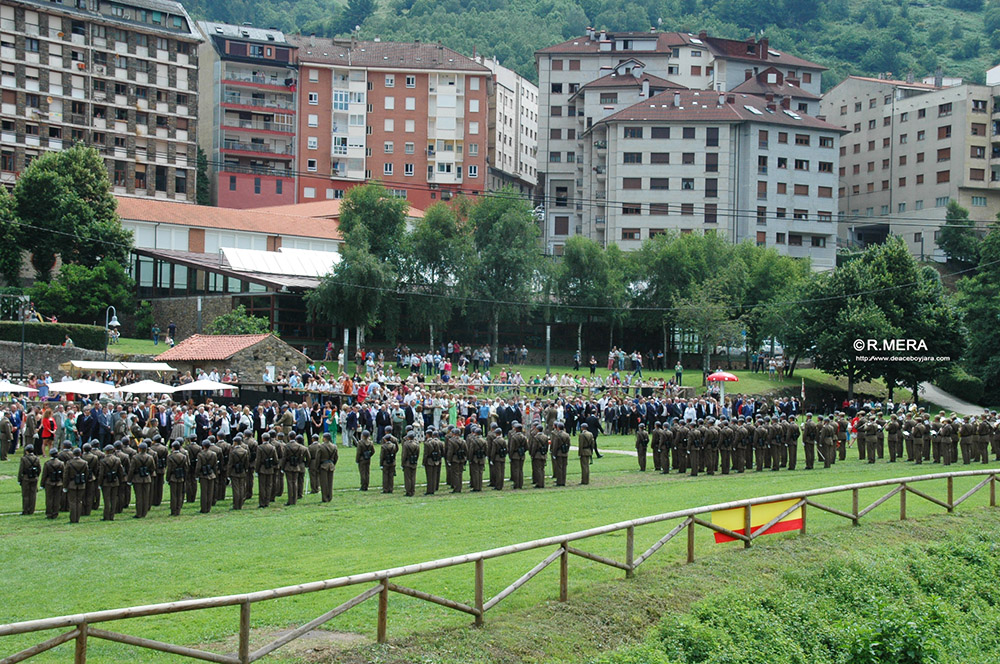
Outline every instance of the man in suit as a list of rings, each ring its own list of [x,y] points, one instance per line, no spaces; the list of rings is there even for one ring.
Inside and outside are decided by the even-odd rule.
[[[591,435],[593,436],[593,454],[598,458],[602,458],[598,448],[598,437],[600,433],[605,433],[598,417],[592,413],[585,418],[585,422]]]
[[[195,416],[195,429],[196,439],[198,443],[202,443],[207,437],[209,433],[209,422],[204,406],[199,406],[198,410]]]
[[[157,428],[160,435],[163,440],[169,440],[172,426],[170,414],[164,405],[158,406],[157,419]]]

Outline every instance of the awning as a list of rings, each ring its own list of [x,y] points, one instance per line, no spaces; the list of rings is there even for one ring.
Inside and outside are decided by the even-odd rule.
[[[161,362],[121,362],[99,361],[73,360],[58,365],[61,371],[68,372],[74,369],[89,371],[105,371],[172,372],[177,370],[167,363]]]

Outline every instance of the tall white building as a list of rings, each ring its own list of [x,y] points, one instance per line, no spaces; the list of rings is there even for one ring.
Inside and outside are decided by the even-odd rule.
[[[537,184],[538,106],[538,87],[513,71],[503,66],[494,58],[477,57],[476,61],[491,70],[494,76],[494,85],[489,100],[489,140],[487,160],[487,189],[496,190],[509,185],[530,196]]]

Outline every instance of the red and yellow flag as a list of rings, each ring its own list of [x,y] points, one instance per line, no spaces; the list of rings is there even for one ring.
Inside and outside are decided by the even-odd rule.
[[[795,505],[798,501],[797,498],[775,502],[753,505],[751,509],[751,533],[755,532],[781,514]],[[745,534],[745,509],[741,507],[712,512],[711,522],[739,534]],[[803,521],[801,506],[791,512],[770,528],[764,534],[773,534],[801,529]],[[725,534],[716,532],[715,537],[716,543],[736,541],[736,539]]]

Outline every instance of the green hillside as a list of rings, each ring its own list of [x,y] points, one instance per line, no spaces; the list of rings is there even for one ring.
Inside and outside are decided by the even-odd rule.
[[[911,72],[920,77],[940,67],[947,73],[982,82],[985,70],[997,62],[995,53],[1000,46],[1000,3],[980,0],[627,0],[623,3],[610,0],[380,0],[352,0],[345,4],[336,0],[193,0],[185,3],[195,17],[239,23],[250,21],[256,25],[323,35],[345,34],[359,24],[361,38],[438,41],[469,55],[474,52],[497,56],[502,63],[533,79],[534,75],[533,51],[581,34],[588,25],[620,30],[644,30],[657,25],[661,30],[706,31],[716,36],[741,39],[763,31],[772,46],[824,64],[831,70],[825,81],[828,88],[847,75],[889,72],[901,77]]]

